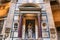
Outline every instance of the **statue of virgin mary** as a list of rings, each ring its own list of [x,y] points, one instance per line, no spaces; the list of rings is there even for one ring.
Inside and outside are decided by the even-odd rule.
[[[32,38],[32,24],[30,22],[28,25],[28,38]]]

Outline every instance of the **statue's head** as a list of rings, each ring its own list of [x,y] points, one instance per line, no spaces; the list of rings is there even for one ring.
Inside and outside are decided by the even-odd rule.
[[[32,28],[32,24],[30,22],[28,25],[29,30],[30,29]]]

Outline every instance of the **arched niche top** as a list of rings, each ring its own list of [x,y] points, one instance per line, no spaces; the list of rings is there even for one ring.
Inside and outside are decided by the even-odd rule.
[[[36,4],[32,3],[27,3],[20,5],[20,7],[40,7]]]

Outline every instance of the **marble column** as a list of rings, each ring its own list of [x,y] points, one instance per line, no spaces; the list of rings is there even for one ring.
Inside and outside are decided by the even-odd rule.
[[[20,14],[19,26],[18,31],[18,37],[21,38],[22,38],[22,14]]]
[[[41,23],[40,14],[38,14],[38,38],[41,38],[42,36],[42,32]]]

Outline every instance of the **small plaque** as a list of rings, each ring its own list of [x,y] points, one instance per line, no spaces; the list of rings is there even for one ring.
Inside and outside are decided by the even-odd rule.
[[[42,37],[46,38],[49,37],[49,32],[42,32]]]
[[[42,16],[42,20],[46,20],[46,16]]]
[[[14,20],[18,20],[18,16],[16,14],[14,17]]]
[[[14,37],[18,37],[18,32],[14,32]]]

